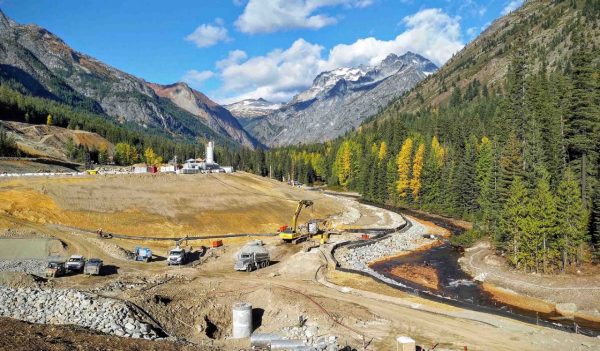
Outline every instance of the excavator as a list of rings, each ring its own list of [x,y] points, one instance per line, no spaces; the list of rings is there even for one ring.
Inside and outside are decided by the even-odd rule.
[[[303,200],[299,201],[295,212],[292,218],[291,227],[284,226],[279,228],[279,235],[282,240],[286,242],[296,243],[301,240],[305,238],[309,234],[304,235],[297,230],[297,221],[300,214],[303,208],[307,208],[313,206],[313,201],[309,200]]]

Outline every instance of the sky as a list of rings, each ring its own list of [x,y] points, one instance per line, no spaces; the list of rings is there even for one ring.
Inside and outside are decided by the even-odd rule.
[[[411,51],[422,55],[440,66],[499,17],[518,8],[524,0],[236,0],[145,0],[133,1],[111,0],[0,0],[0,9],[20,24],[36,23],[58,36],[74,49],[98,59],[112,66],[151,82],[166,84],[183,81],[223,104],[250,98],[263,98],[276,102],[284,102],[308,87],[319,72],[341,67],[376,64],[391,53],[400,54]]]

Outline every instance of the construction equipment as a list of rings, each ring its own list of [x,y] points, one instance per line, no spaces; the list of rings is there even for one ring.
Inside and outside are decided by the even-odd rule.
[[[180,248],[178,244],[174,249],[170,250],[168,254],[167,263],[168,266],[173,265],[182,265],[186,263],[188,257],[188,253],[185,249],[181,248]]]
[[[97,258],[90,258],[85,264],[85,266],[83,270],[84,274],[89,275],[101,275],[101,271],[103,266],[103,261]]]
[[[288,242],[296,243],[301,240],[306,238],[307,234],[302,235],[297,229],[297,221],[300,214],[303,208],[312,206],[314,203],[310,200],[302,200],[299,201],[295,212],[292,218],[291,227],[288,227],[281,231],[279,235],[283,241]]]
[[[46,270],[46,277],[52,278],[64,275],[66,274],[66,270],[65,263],[66,262],[52,261],[48,263]]]
[[[262,268],[266,267],[270,265],[270,255],[267,249],[265,249],[261,240],[256,240],[251,242],[250,242],[240,249],[240,250],[236,255],[236,261],[234,265],[234,269],[238,271],[245,271],[250,272],[256,269]]]
[[[151,261],[153,255],[151,250],[148,248],[136,247],[134,253],[134,257],[135,261],[142,261],[147,262]]]

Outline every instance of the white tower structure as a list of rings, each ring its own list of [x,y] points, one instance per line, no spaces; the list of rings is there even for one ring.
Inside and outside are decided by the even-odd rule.
[[[214,163],[214,145],[212,141],[209,141],[206,147],[206,164],[209,165],[213,165]]]

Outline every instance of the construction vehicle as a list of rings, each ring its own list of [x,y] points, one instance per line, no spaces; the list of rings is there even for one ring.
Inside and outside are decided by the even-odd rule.
[[[84,257],[80,255],[72,255],[66,263],[66,266],[67,270],[74,272],[83,272],[84,268],[86,262]]]
[[[46,277],[52,278],[64,275],[66,274],[66,271],[65,262],[56,261],[52,261],[48,263],[45,274],[46,272]]]
[[[234,265],[234,269],[238,271],[243,271],[250,272],[257,269],[266,267],[270,265],[270,255],[267,249],[263,245],[262,240],[256,240],[247,244],[243,247],[240,250],[236,255],[236,261]]]
[[[136,247],[134,253],[133,252],[134,260],[137,261],[142,261],[147,262],[151,261],[153,255],[151,250],[148,248]]]
[[[173,265],[182,265],[186,263],[188,257],[188,253],[185,249],[181,248],[180,248],[178,244],[174,249],[170,250],[168,254],[167,263],[168,266]]]
[[[103,261],[97,258],[90,258],[85,264],[84,271],[83,269],[84,274],[89,275],[101,275],[101,271],[103,266]]]
[[[288,242],[296,243],[301,240],[306,238],[308,234],[303,234],[298,230],[297,223],[298,218],[301,212],[304,207],[310,207],[313,205],[313,201],[309,200],[302,200],[299,201],[295,212],[292,218],[291,227],[288,227],[281,231],[279,235],[283,241]]]

